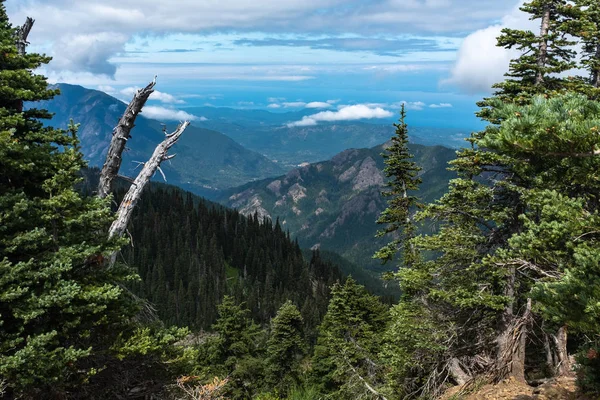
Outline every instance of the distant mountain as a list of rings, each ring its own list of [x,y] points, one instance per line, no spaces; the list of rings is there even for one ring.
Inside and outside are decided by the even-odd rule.
[[[372,254],[390,238],[374,239],[375,234],[380,227],[375,223],[378,216],[386,207],[386,201],[380,194],[386,179],[383,173],[384,164],[381,156],[383,145],[368,149],[350,149],[338,154],[329,161],[310,164],[294,169],[282,176],[248,184],[225,191],[218,200],[225,205],[239,209],[242,214],[249,215],[256,213],[261,217],[279,218],[284,229],[288,229],[303,247],[318,247],[325,250],[332,250],[361,266],[377,270],[384,270],[377,261],[371,259]],[[423,167],[422,175],[423,183],[419,195],[423,201],[431,201],[441,197],[447,188],[448,181],[454,177],[454,173],[447,171],[447,162],[455,158],[455,151],[441,146],[425,146],[416,144],[409,147],[417,163]]]
[[[222,133],[191,124],[173,150],[178,156],[170,163],[164,163],[163,168],[169,182],[200,194],[209,194],[217,189],[223,189],[243,184],[250,181],[278,175],[286,171],[282,167],[256,152],[247,149]],[[107,149],[112,136],[112,131],[126,107],[125,103],[102,92],[72,85],[58,84],[61,95],[50,101],[44,102],[40,105],[56,115],[50,123],[59,127],[66,127],[70,119],[81,124],[79,134],[83,152],[91,166],[102,166]],[[157,121],[140,116],[136,121],[129,147],[124,156],[123,174],[132,174],[136,164],[132,161],[144,161],[148,159],[155,147],[164,137],[161,124]],[[175,128],[171,125],[169,129]]]
[[[187,112],[208,118],[197,125],[222,132],[249,149],[256,151],[288,167],[295,167],[304,162],[316,162],[329,159],[339,152],[351,148],[369,148],[385,142],[391,137],[395,129],[390,118],[382,123],[362,122],[339,122],[321,123],[315,126],[299,127],[288,127],[286,123],[301,120],[303,116],[319,112],[314,110],[304,110],[296,112],[274,113],[263,110],[242,110],[227,108],[201,107],[186,108]],[[410,142],[427,145],[444,145],[448,147],[460,147],[465,143],[463,139],[469,133],[461,130],[432,128],[411,127]]]

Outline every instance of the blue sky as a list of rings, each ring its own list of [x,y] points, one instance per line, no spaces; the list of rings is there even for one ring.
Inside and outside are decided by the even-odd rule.
[[[417,125],[475,129],[481,125],[473,115],[476,101],[489,92],[491,84],[502,77],[511,54],[494,47],[494,38],[503,26],[527,26],[527,20],[516,9],[519,2],[511,0],[243,0],[7,0],[6,5],[14,24],[29,16],[36,18],[36,24],[30,38],[32,51],[46,52],[55,58],[45,72],[53,82],[67,82],[101,90],[125,100],[130,99],[133,89],[144,85],[158,74],[158,92],[152,100],[157,119],[180,118],[190,107],[204,105],[267,109],[276,112],[310,108],[320,115],[311,120],[291,122],[309,124],[348,118],[363,118],[376,121],[396,112],[402,102],[409,108],[409,121]]]

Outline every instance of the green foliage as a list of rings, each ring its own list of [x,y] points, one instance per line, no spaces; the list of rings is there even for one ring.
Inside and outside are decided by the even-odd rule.
[[[225,389],[228,398],[237,399],[249,398],[260,390],[264,382],[264,365],[262,352],[265,346],[263,335],[258,325],[254,323],[250,317],[250,311],[237,304],[231,296],[225,296],[222,302],[218,307],[219,316],[212,328],[217,335],[206,340],[199,349],[199,364],[204,368],[203,373],[207,380],[211,380],[215,376],[229,377],[229,381]]]
[[[48,62],[50,58],[36,54],[18,55],[15,43],[15,32],[7,18],[4,5],[0,4],[0,171],[0,322],[0,376],[7,380],[9,393],[35,396],[40,393],[59,392],[84,380],[94,370],[85,366],[89,359],[107,350],[121,328],[135,312],[135,308],[123,293],[121,283],[134,276],[130,270],[120,267],[105,269],[102,258],[121,247],[122,241],[107,241],[107,234],[112,218],[108,200],[81,196],[75,189],[80,171],[85,165],[79,150],[75,124],[66,131],[45,127],[41,120],[51,118],[47,111],[36,109],[23,110],[23,103],[50,99],[58,93],[47,88],[46,78],[32,72]]]
[[[303,338],[303,320],[299,310],[291,301],[287,301],[279,310],[276,316],[272,319],[269,337],[267,344],[268,381],[280,391],[285,392],[300,382],[300,361],[306,350],[306,345]]]
[[[398,398],[404,398],[421,390],[426,383],[430,370],[444,360],[446,344],[452,332],[451,326],[440,325],[441,319],[421,304],[414,302],[403,301],[391,308],[390,315],[390,324],[385,332],[380,354],[382,360],[386,366],[385,383]]]
[[[386,307],[380,303],[378,299],[370,294],[352,279],[348,278],[344,284],[335,284],[332,289],[332,294],[327,313],[320,327],[318,341],[314,351],[312,371],[312,380],[318,386],[320,391],[333,399],[353,399],[363,394],[370,396],[359,376],[367,380],[374,386],[381,384],[382,371],[378,363],[378,351],[380,347],[388,315]]]
[[[597,341],[588,344],[581,347],[580,351],[576,355],[578,384],[584,393],[594,396],[600,396],[600,343]]]

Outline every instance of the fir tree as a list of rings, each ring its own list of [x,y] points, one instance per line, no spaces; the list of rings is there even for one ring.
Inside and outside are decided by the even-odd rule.
[[[390,261],[398,251],[400,245],[403,244],[404,263],[409,264],[414,261],[414,253],[410,245],[410,240],[414,234],[414,226],[411,221],[410,213],[419,205],[417,197],[409,192],[414,192],[418,190],[421,180],[418,176],[421,169],[412,160],[413,156],[408,151],[408,127],[405,121],[406,113],[404,103],[400,112],[400,122],[394,124],[396,130],[389,146],[382,155],[386,165],[384,172],[387,177],[392,179],[387,183],[388,190],[383,192],[383,196],[388,197],[388,208],[383,211],[377,222],[381,224],[387,224],[384,230],[378,232],[378,237],[393,233],[397,234],[401,229],[401,237],[394,240],[378,251],[374,256],[384,262]]]
[[[112,216],[108,201],[81,196],[75,188],[80,179],[80,171],[85,165],[77,144],[76,127],[72,124],[68,132],[45,126],[42,120],[51,118],[47,112],[34,108],[23,111],[23,103],[50,99],[58,93],[49,89],[45,78],[32,72],[51,60],[47,57],[36,54],[22,54],[17,52],[15,30],[9,23],[4,4],[0,3],[0,191],[0,315],[0,375],[7,381],[9,393],[13,395],[46,396],[63,391],[70,384],[78,384],[90,371],[90,364],[84,364],[90,357],[108,349],[125,321],[132,315],[126,304],[120,284],[129,273],[118,267],[103,269],[102,257],[118,249],[120,243],[109,243],[106,239]]]

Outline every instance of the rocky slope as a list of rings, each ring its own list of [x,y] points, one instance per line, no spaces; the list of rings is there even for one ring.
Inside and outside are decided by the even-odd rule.
[[[278,218],[283,226],[306,247],[316,247],[337,252],[361,266],[377,270],[393,268],[393,265],[383,268],[370,256],[389,239],[373,239],[379,227],[376,222],[379,215],[386,207],[386,200],[380,195],[386,179],[383,173],[384,164],[381,156],[383,145],[369,149],[352,149],[341,152],[330,160],[301,166],[280,177],[255,182],[227,191],[218,199],[222,204],[239,209],[242,213],[248,215],[256,213],[261,217]],[[446,170],[448,161],[455,157],[454,150],[439,146],[411,145],[411,150],[417,163],[423,167],[422,176],[424,183],[419,194],[423,201],[431,201],[441,196],[446,190],[448,181],[454,174]]]

